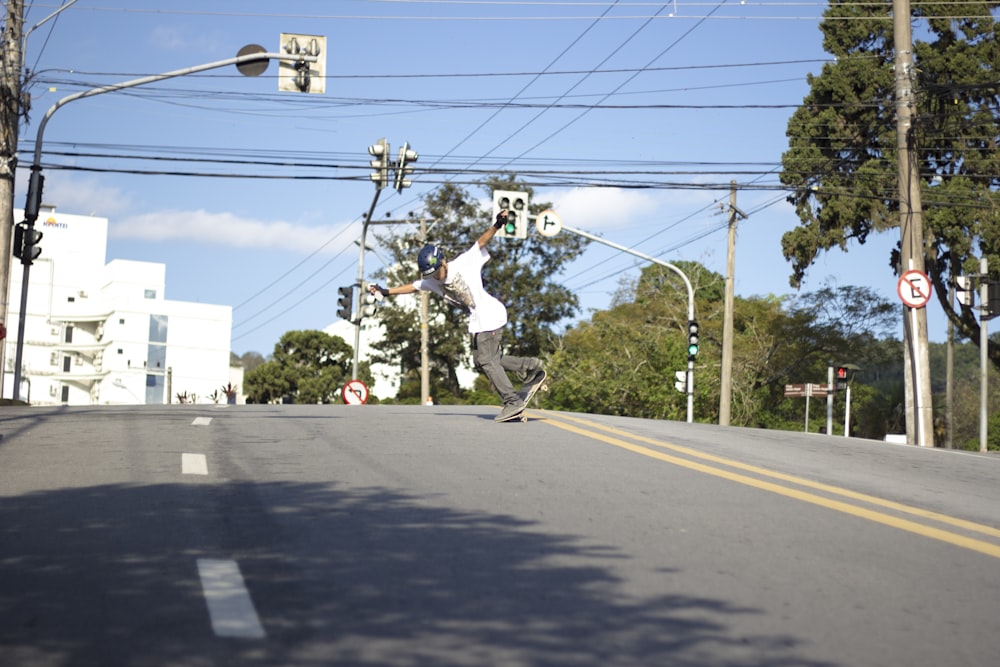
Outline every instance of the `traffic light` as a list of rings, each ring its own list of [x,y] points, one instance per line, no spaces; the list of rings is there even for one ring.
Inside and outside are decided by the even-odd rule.
[[[37,244],[43,237],[42,233],[34,229],[33,225],[23,222],[14,226],[13,251],[13,255],[21,260],[21,264],[30,265],[40,256],[42,249]]]
[[[681,393],[687,394],[687,371],[676,371],[675,374],[676,381],[675,382],[675,389]]]
[[[835,368],[835,390],[843,390],[847,388],[848,384],[848,368],[841,366]]]
[[[369,146],[368,152],[377,159],[370,160],[370,166],[375,170],[370,173],[370,178],[375,184],[377,190],[381,190],[388,186],[389,178],[388,174],[389,166],[389,154],[390,148],[385,138],[381,138],[376,144]]]
[[[507,224],[497,232],[496,236],[523,239],[527,238],[529,199],[527,192],[501,191],[493,191],[493,220],[503,209],[508,211]]]
[[[411,181],[405,177],[413,172],[413,167],[407,165],[418,160],[418,153],[409,147],[408,142],[404,142],[398,153],[398,160],[395,173],[395,180],[394,185],[397,192],[401,193],[404,188],[410,187]]]
[[[360,308],[359,318],[372,317],[377,313],[378,307],[378,299],[374,294],[367,293],[364,297],[364,301],[365,305]]]
[[[699,349],[699,324],[694,320],[690,320],[688,323],[688,354],[689,360],[693,360],[698,353]]]
[[[280,33],[280,51],[291,56],[312,56],[318,58],[314,63],[303,60],[279,60],[278,91],[301,92],[325,94],[326,64],[326,37],[300,34]]]
[[[968,276],[960,275],[954,278],[955,289],[957,301],[962,305],[969,306],[974,305],[975,288],[972,283],[972,279]]]
[[[987,285],[987,300],[980,319],[991,319],[1000,315],[1000,282],[994,281],[989,281]]]
[[[338,305],[337,316],[350,322],[352,318],[353,302],[353,286],[346,286],[338,288]]]

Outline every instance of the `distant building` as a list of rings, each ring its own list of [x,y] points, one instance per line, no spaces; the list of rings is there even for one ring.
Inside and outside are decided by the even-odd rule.
[[[93,405],[195,403],[228,402],[222,388],[231,383],[242,396],[242,369],[230,369],[231,307],[165,300],[166,265],[117,259],[106,263],[108,219],[67,214],[43,207],[35,227],[43,233],[40,257],[31,265],[25,326],[20,397],[35,405]],[[23,270],[20,260],[12,258],[3,390],[4,398],[14,398],[14,377]],[[15,221],[23,220],[23,212],[15,210]]]

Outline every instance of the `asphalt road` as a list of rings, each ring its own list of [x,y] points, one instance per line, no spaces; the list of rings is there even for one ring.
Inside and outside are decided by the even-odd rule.
[[[267,666],[664,665],[684,667],[873,666],[994,666],[1000,663],[1000,458],[835,437],[532,411],[529,423],[494,424],[495,408],[433,406],[166,406],[134,408],[3,408],[0,421],[0,666]]]

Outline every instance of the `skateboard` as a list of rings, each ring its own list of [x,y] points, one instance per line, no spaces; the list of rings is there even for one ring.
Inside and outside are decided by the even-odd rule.
[[[538,391],[548,391],[548,375],[546,372],[540,381],[527,390],[518,392],[519,396],[523,402],[524,408],[519,412],[497,423],[503,423],[513,421],[519,421],[523,423],[529,421],[524,412],[527,408],[529,403]]]

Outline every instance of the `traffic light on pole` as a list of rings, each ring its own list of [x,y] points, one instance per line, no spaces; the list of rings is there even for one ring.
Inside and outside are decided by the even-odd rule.
[[[841,366],[835,368],[835,390],[843,390],[847,388],[848,384],[848,368]]]
[[[413,172],[413,167],[408,165],[418,160],[418,156],[417,152],[410,148],[408,142],[404,142],[398,153],[398,159],[395,174],[395,180],[394,185],[397,192],[401,193],[404,188],[410,187],[411,181],[405,177]]]
[[[385,138],[381,138],[376,144],[369,146],[368,151],[375,159],[370,161],[370,166],[375,170],[370,173],[370,178],[375,184],[377,190],[381,190],[388,186],[389,178],[388,174],[389,166],[389,152],[390,148]]]
[[[681,393],[686,394],[687,392],[687,371],[675,371],[675,389]]]
[[[688,354],[689,360],[693,360],[698,353],[699,347],[699,324],[694,320],[690,320],[688,323]]]
[[[290,56],[309,56],[317,58],[314,63],[303,60],[279,60],[278,90],[282,91],[314,93],[321,94],[325,93],[326,45],[326,37],[300,34],[280,33],[280,51]]]
[[[338,308],[337,313],[338,317],[347,321],[351,321],[352,317],[353,303],[353,286],[345,286],[338,288],[339,297],[338,298]]]
[[[378,297],[369,293],[364,295],[364,301],[365,305],[360,308],[359,319],[367,317],[372,317],[377,313],[378,307]]]
[[[36,244],[42,239],[43,235],[41,232],[35,230],[33,226],[25,222],[15,224],[13,243],[13,255],[21,260],[21,264],[30,265],[40,256],[42,249]]]
[[[495,235],[502,237],[525,239],[527,235],[529,204],[529,198],[527,192],[503,191],[493,191],[493,220],[503,210],[508,210],[507,222]]]

